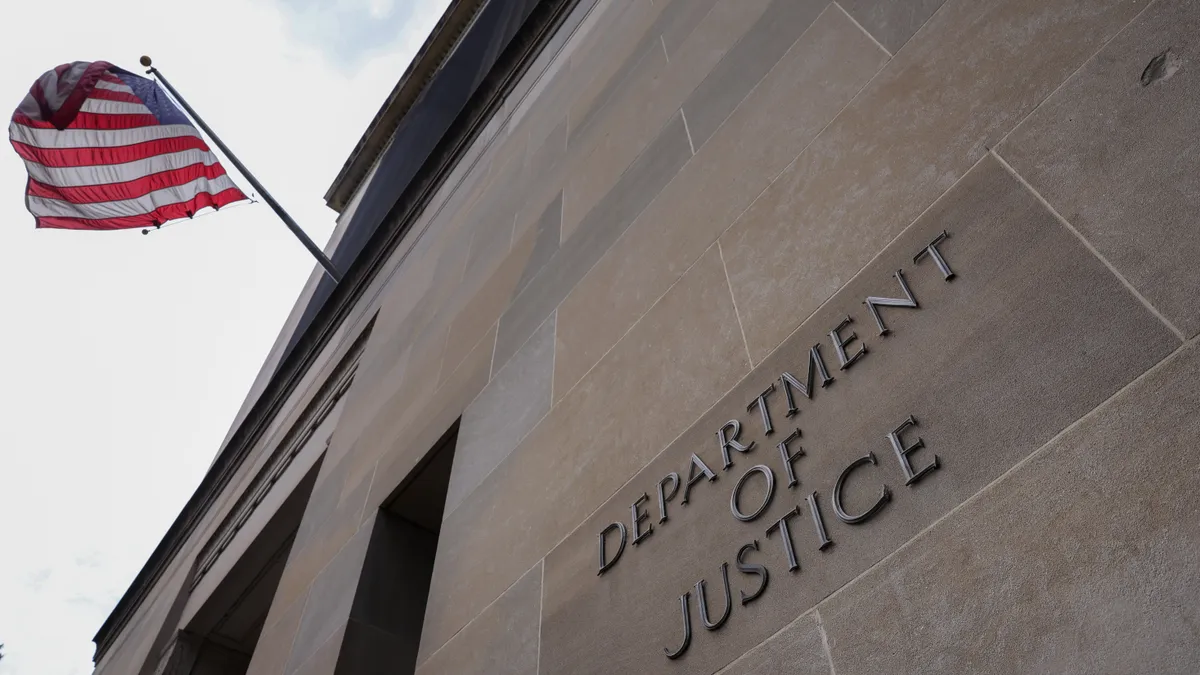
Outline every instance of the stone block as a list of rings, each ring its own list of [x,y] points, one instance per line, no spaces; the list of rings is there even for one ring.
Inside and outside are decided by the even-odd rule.
[[[639,69],[654,68],[665,61],[666,57],[661,41],[662,30],[679,15],[688,13],[688,5],[711,2],[711,0],[676,0],[671,2],[648,4],[628,10],[618,19],[622,25],[608,34],[597,45],[597,51],[589,53],[578,53],[575,59],[576,63],[585,58],[593,63],[576,72],[585,72],[589,67],[594,69],[595,77],[572,102],[568,118],[569,124],[568,144],[573,148],[592,147],[596,138],[594,129],[608,107]]]
[[[495,355],[496,367],[501,367],[515,353],[554,310],[566,295],[676,173],[691,154],[682,120],[676,116],[626,172],[613,188],[587,216],[579,232],[567,241],[515,299],[500,320]]]
[[[715,3],[705,0],[701,2],[677,2],[673,5],[686,6],[686,11],[673,16],[671,60],[656,60],[632,72],[623,87],[615,93],[593,126],[594,143],[576,145],[577,160],[570,168],[571,178],[567,187],[570,199],[564,214],[563,241],[574,233],[582,218],[595,203],[617,180],[621,174],[679,109],[692,91],[733,51],[737,51],[747,33],[772,5],[768,0],[720,0]],[[735,86],[744,92],[755,84],[739,83]],[[793,36],[798,36],[805,27],[798,27]]]
[[[778,633],[720,671],[717,675],[778,675],[782,673],[789,675],[835,675],[831,669],[819,623],[815,611],[802,615]]]
[[[956,673],[1193,673],[1200,658],[1196,627],[1200,620],[1200,576],[1195,560],[1200,546],[1200,475],[1195,470],[1195,439],[1200,432],[1200,401],[1195,384],[1200,377],[1200,354],[1193,345],[1178,352],[917,539],[820,606],[838,675],[885,672]]]
[[[615,187],[625,172],[634,169],[633,164],[649,144],[663,125],[669,123],[670,119],[662,119],[660,124],[645,130],[639,120],[630,120],[622,116],[612,121],[607,114],[597,116],[593,126],[595,141],[587,144],[576,142],[571,147],[572,160],[568,165],[564,193],[562,241],[567,242],[578,229],[585,226],[584,221]],[[647,53],[628,76],[637,84],[648,84],[644,89],[653,90],[668,64],[660,47]],[[606,110],[626,100],[626,89],[613,94],[616,100],[605,106]]]
[[[349,619],[373,527],[370,520],[347,542],[313,581],[308,596],[285,673],[289,675],[295,672],[313,656]]]
[[[259,637],[246,675],[283,675],[302,615],[307,594],[303,593],[287,604],[280,602],[277,596],[270,609],[264,627]]]
[[[458,313],[451,323],[447,337],[442,367],[451,369],[448,374],[462,362],[483,336],[491,330],[521,287],[526,275],[535,274],[552,254],[554,250],[546,251],[546,244],[534,233],[528,233],[515,242],[500,265]],[[557,227],[553,234],[553,245],[557,247]],[[543,250],[536,250],[537,244],[542,244]],[[553,221],[553,213],[546,215]],[[552,226],[553,222],[547,222],[546,226]]]
[[[774,0],[756,22],[695,89],[682,104],[694,147],[699,150],[740,103],[813,23],[828,4],[822,0]]]
[[[449,374],[437,391],[421,403],[402,410],[397,410],[391,426],[384,426],[379,429],[376,444],[385,449],[376,462],[363,517],[368,517],[392,493],[453,425],[470,403],[483,389],[489,380],[495,336],[494,327],[473,349],[454,372]]]
[[[546,554],[559,541],[748,371],[747,358],[719,258],[714,246],[662,300],[525,439],[443,523],[422,639],[422,657],[432,653]]]
[[[533,223],[533,231],[515,231],[514,251],[528,244],[523,237],[530,237],[532,244],[531,252],[518,281],[515,293],[520,293],[558,251],[561,236],[562,200],[563,194],[560,189],[553,200],[542,210],[541,214]]]
[[[462,415],[447,494],[444,514],[449,515],[517,445],[550,408],[552,379],[554,364],[555,318],[552,314],[508,363],[500,369],[475,400],[469,404]]]
[[[435,652],[417,668],[416,675],[537,675],[540,624],[542,564],[538,563],[492,604],[466,626],[443,647]]]
[[[840,0],[839,4],[867,31],[893,55],[900,50],[947,0]]]
[[[562,397],[682,274],[799,153],[804,149],[886,62],[886,56],[841,11],[834,7],[826,10],[701,150],[697,153],[587,275],[575,287],[559,307],[554,392]]]
[[[338,657],[343,645],[347,627],[344,623],[334,633],[318,646],[312,656],[306,661],[296,667],[296,669],[287,675],[336,675],[337,671]]]
[[[1200,242],[1195,235],[1196,176],[1200,166],[1200,74],[1192,64],[1200,62],[1200,9],[1192,2],[1159,2],[1122,32],[1012,133],[997,151],[1133,285],[1189,338],[1200,332],[1200,303],[1194,290],[1200,286]]]
[[[947,4],[771,186],[720,241],[754,361],[762,359],[953,184],[993,146],[1146,5],[1143,1],[1114,0],[1080,3],[1069,0],[963,0]]]
[[[318,576],[358,532],[365,501],[371,484],[371,477],[369,473],[350,488],[342,487],[340,471],[339,475],[314,489],[296,538],[288,557],[288,561],[275,593],[276,602],[291,603],[308,591]],[[345,494],[335,499],[343,490]],[[348,459],[342,464],[350,464]]]
[[[988,484],[1175,349],[1176,339],[1049,211],[996,161],[988,157],[807,321],[777,350],[609,499],[546,558],[541,675],[658,670],[673,673],[711,673],[736,659],[892,552]],[[636,545],[629,543],[614,565],[599,576],[599,535],[610,523],[623,522],[633,542],[632,508],[638,502],[653,531]],[[700,624],[696,584],[705,579],[714,618],[724,613],[721,565],[728,564],[733,607],[726,625],[710,632]],[[711,469],[715,482],[696,469],[693,489],[681,487],[667,503],[667,521],[662,523],[656,489],[674,471],[686,485],[693,453]],[[681,659],[669,661],[663,651],[682,644],[681,596],[689,592],[693,639]],[[768,568],[768,583],[762,595],[743,605],[740,593],[755,595],[762,580],[735,567],[743,546],[756,544],[742,560]],[[866,298],[906,298],[897,269],[918,307],[863,305]],[[954,275],[948,282],[930,252],[913,260],[943,233],[937,251]],[[923,439],[924,447],[905,453],[909,475],[887,436],[894,431],[905,449]],[[740,521],[731,513],[733,492],[743,476],[748,477],[737,503],[750,520]],[[728,470],[720,444],[721,432],[749,448],[745,454],[730,446]],[[814,494],[830,544],[823,548],[809,499]],[[806,378],[815,344],[830,381],[815,367],[810,386]],[[768,436],[757,400],[763,392],[773,431]],[[786,371],[809,387],[810,399],[781,375]],[[772,526],[792,511],[788,538]],[[835,330],[849,364],[844,369],[830,332]],[[874,306],[889,332],[882,336],[870,310]],[[609,533],[608,559],[619,549],[617,534]],[[792,542],[797,566],[793,572],[784,542]],[[784,441],[795,462],[785,463],[778,445]],[[841,475],[847,476],[838,502],[832,497]],[[785,466],[791,464],[797,482],[793,487]],[[774,491],[766,491],[766,475],[773,477]],[[881,510],[857,522],[879,502]]]
[[[590,40],[575,51],[571,58],[573,84],[568,113],[569,146],[578,146],[579,134],[587,131],[591,121],[590,111],[600,108],[644,57],[663,58],[658,35],[649,30],[669,3],[653,3],[633,1],[611,10],[612,14],[603,30],[593,30]],[[658,47],[657,55],[651,47]]]

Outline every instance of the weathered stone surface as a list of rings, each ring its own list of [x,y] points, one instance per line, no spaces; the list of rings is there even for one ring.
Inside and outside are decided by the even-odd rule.
[[[683,273],[858,92],[886,61],[886,56],[836,7],[826,10],[726,122],[563,301],[558,314],[558,350],[555,357],[555,396],[561,398]]]
[[[522,236],[532,237],[532,248],[517,284],[515,293],[520,293],[554,255],[558,251],[561,235],[562,202],[563,194],[560,189],[557,195],[543,211],[541,215],[534,223],[535,230],[530,234],[517,233],[513,246],[514,251],[523,245]]]
[[[689,39],[698,26],[721,0],[672,0],[671,4],[665,9],[659,20],[660,32],[662,43],[669,58],[679,55],[682,44]],[[746,2],[752,8],[754,3]]]
[[[286,675],[295,672],[313,656],[348,620],[370,541],[373,521],[368,521],[345,545],[313,581],[287,665],[285,669]]]
[[[698,151],[740,103],[813,23],[828,4],[822,0],[774,0],[757,21],[688,97],[683,104],[693,144]]]
[[[416,675],[537,675],[540,626],[542,564],[535,566],[445,645],[417,668]]]
[[[463,413],[459,431],[444,513],[448,516],[517,445],[550,408],[552,378],[554,365],[555,319],[553,313],[508,363],[495,376]]]
[[[383,426],[377,431],[380,446],[387,448],[375,465],[363,517],[368,517],[392,492],[450,428],[470,403],[488,384],[496,333],[494,327],[476,345],[455,371],[447,376],[441,387],[425,400],[410,407],[392,409],[391,425]]]
[[[783,673],[790,675],[833,675],[815,612],[804,614],[775,635],[720,671],[717,675],[777,675]]]
[[[411,644],[411,636],[398,637],[374,626],[352,619],[347,623],[340,647],[336,668],[333,675],[390,675],[408,672],[405,668],[410,667],[415,654],[415,646]]]
[[[302,594],[289,604],[285,605],[274,601],[265,625],[260,635],[246,675],[282,675],[288,660],[301,619],[307,595]]]
[[[648,51],[602,105],[593,112],[586,130],[575,129],[574,160],[570,165],[562,233],[564,241],[570,238],[584,217],[677,112],[686,97],[763,11],[764,0],[741,0],[739,14],[730,20],[730,10],[714,0],[676,0],[665,9],[652,30],[660,29],[667,32],[648,34]],[[663,51],[669,34],[671,46],[666,47],[675,57],[668,59]]]
[[[714,246],[662,300],[525,439],[443,523],[422,639],[422,657],[427,657],[531,567],[579,523],[745,373],[749,366],[720,261]]]
[[[561,168],[567,149],[567,121],[565,117],[552,128],[548,135],[536,145],[530,148],[529,156],[523,169],[526,182],[542,182],[551,179],[556,171]]]
[[[1195,470],[1195,439],[1200,432],[1200,398],[1194,385],[1200,377],[1200,351],[1190,345],[1097,410],[1008,475],[820,607],[838,675],[885,672],[958,673],[1193,673],[1200,656],[1195,626],[1200,622],[1200,571],[1196,564],[1200,541],[1200,475]]]
[[[651,24],[628,31],[628,36],[607,35],[601,49],[608,47],[607,53],[593,53],[590,58],[598,60],[620,60],[624,53],[622,48],[634,34],[639,36],[636,44],[594,99],[582,99],[582,105],[573,106],[570,117],[570,145],[587,153],[603,135],[601,122],[610,111],[612,106],[628,92],[630,82],[636,78],[639,71],[658,69],[667,59],[667,51],[672,46],[682,42],[713,5],[716,0],[667,0],[657,6],[638,8],[637,13],[652,20]],[[671,44],[664,47],[669,37]]]
[[[880,43],[893,54],[900,50],[947,0],[840,0],[839,4]]]
[[[485,334],[492,329],[512,299],[553,253],[557,245],[557,218],[553,213],[553,203],[536,232],[527,232],[513,243],[505,258],[487,281],[480,286],[473,297],[456,316],[450,326],[442,359],[442,368],[447,375],[461,363]],[[553,228],[553,248],[549,248],[542,231],[542,227]]]
[[[291,604],[309,590],[319,575],[358,532],[371,480],[369,473],[350,488],[343,487],[343,477],[348,460],[342,463],[343,468],[336,470],[325,483],[315,488],[289,555],[287,564],[275,594],[275,603]]]
[[[1083,3],[1071,0],[959,0],[941,8],[912,43],[906,46],[720,240],[753,359],[759,361],[896,236],[1051,92],[1146,5],[1145,1],[1111,0]]]
[[[572,55],[573,78],[578,80],[572,87],[573,95],[568,112],[569,147],[579,147],[579,134],[590,126],[591,111],[600,108],[644,57],[662,58],[661,46],[655,45],[660,39],[649,30],[668,3],[618,2],[603,30],[593,30],[590,41]],[[658,47],[657,54],[651,47]]]
[[[639,155],[648,148],[662,124],[645,129],[639,120],[632,120],[622,116],[604,115],[594,123],[596,140],[589,144],[577,143],[570,149],[574,156],[567,169],[563,212],[562,241],[567,242],[578,229],[585,226],[584,221],[615,187],[625,172],[631,170]],[[636,84],[649,80],[652,87],[668,64],[660,47],[645,54],[629,77]],[[615,104],[626,99],[627,92],[623,91]],[[651,96],[653,90],[643,90]]]
[[[743,654],[922,531],[1161,359],[1179,342],[1099,261],[996,161],[987,157],[747,377],[604,504],[546,558],[541,674],[640,671],[709,674]],[[654,532],[636,546],[629,545],[615,566],[599,577],[597,536],[610,522],[623,521],[630,528],[631,506],[645,492]],[[776,479],[776,492],[763,517],[742,523],[730,515],[730,495],[740,476],[754,464],[766,465]],[[694,452],[719,475],[715,483],[700,478],[684,507],[681,492],[668,505],[669,521],[661,524],[655,486],[671,471],[685,479]],[[888,485],[892,499],[868,523],[845,524],[836,517],[830,494],[841,471],[871,451],[878,464],[857,467],[845,488],[845,509],[854,515],[865,511]],[[823,389],[816,374],[811,401],[795,390],[798,415],[789,418],[779,373],[788,371],[804,381],[812,345],[818,344],[833,381]],[[699,625],[694,584],[706,578],[714,615],[723,609],[721,563],[730,562],[734,606],[726,627],[711,633]],[[912,415],[919,425],[902,434],[907,445],[922,437],[926,446],[909,457],[917,471],[939,458],[941,467],[910,486],[886,435]],[[743,607],[738,592],[754,592],[759,581],[733,567],[739,547],[757,540],[761,549],[746,560],[767,565],[771,578],[763,596]],[[870,296],[905,297],[893,274],[901,269],[919,308],[878,308],[891,333],[881,336],[863,300]],[[740,442],[757,444],[747,455],[731,452],[732,468],[725,472],[716,434],[729,419],[740,420]],[[668,661],[662,652],[681,643],[680,596],[691,589],[694,635],[689,651],[677,661]],[[768,535],[768,527],[797,505],[801,509],[790,525],[800,569],[790,574],[779,532]],[[850,356],[865,343],[866,353],[843,371],[828,334],[848,315],[854,320],[840,335],[858,337],[845,348]],[[790,489],[777,443],[797,427],[803,433],[787,449],[806,453],[794,463],[798,486]],[[948,282],[928,255],[915,265],[912,258],[945,230],[950,234],[938,248],[957,276]],[[806,498],[815,492],[833,545],[821,551]],[[766,399],[776,431],[767,437],[754,401],[773,381],[777,389]],[[765,479],[755,475],[739,502],[746,511],[763,501]]]
[[[1194,290],[1200,286],[1200,240],[1195,236],[1197,201],[1196,176],[1200,169],[1200,82],[1200,8],[1191,2],[1161,1],[1120,34],[1013,133],[1001,146],[998,152],[1056,208],[1150,302],[1189,337],[1200,332],[1200,298]],[[1161,55],[1157,69],[1150,64]]]
[[[317,646],[313,655],[295,669],[289,675],[335,675],[337,671],[338,659],[344,640],[347,626],[344,624],[335,630],[333,634]]]
[[[555,309],[568,292],[595,263],[672,177],[691,155],[682,119],[676,116],[625,173],[614,187],[585,218],[580,231],[567,241],[515,299],[500,320],[495,355],[497,367],[503,366]]]

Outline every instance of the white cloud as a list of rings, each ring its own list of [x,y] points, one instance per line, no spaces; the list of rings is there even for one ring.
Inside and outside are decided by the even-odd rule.
[[[0,304],[0,439],[0,642],[6,644],[0,675],[77,675],[91,673],[92,637],[199,482],[311,269],[314,262],[264,204],[253,204],[198,218],[152,234],[36,231],[23,205],[24,169],[13,151],[0,150]],[[225,0],[192,3],[152,0],[70,0],[53,4],[24,3],[0,25],[0,101],[14,107],[37,76],[61,62],[104,59],[134,70],[142,52],[151,54],[160,68],[319,243],[329,238],[335,216],[321,198],[347,155],[445,6],[445,0],[421,0],[406,10],[366,0],[342,20],[370,21],[372,10],[407,18],[384,39],[348,59],[342,40],[327,44],[296,32],[295,5]],[[361,27],[345,25],[346,34],[376,35]]]
[[[445,0],[278,0],[288,20],[289,28],[300,41],[326,54],[335,66],[352,71],[366,60],[386,50],[395,49],[398,44],[412,43],[411,49],[417,48],[446,6]],[[424,33],[417,35],[408,29],[413,25],[429,26]]]

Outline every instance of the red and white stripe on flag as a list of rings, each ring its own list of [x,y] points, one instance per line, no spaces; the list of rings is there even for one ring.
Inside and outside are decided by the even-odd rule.
[[[13,115],[9,128],[11,143],[25,163],[29,175],[25,201],[39,228],[106,230],[157,226],[181,218],[189,218],[205,207],[218,208],[247,198],[234,184],[193,125],[153,81],[100,61],[65,64],[45,73],[33,85]]]

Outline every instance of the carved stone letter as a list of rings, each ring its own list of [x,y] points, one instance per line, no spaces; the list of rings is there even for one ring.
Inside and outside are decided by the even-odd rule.
[[[905,298],[894,298],[869,296],[864,301],[877,325],[881,336],[887,335],[890,331],[883,321],[878,309],[879,306],[910,308],[918,308],[918,304],[903,276],[902,271],[898,270],[895,274]]]
[[[717,439],[723,461],[723,469],[727,470],[732,466],[731,449],[741,453],[745,453],[753,449],[755,445],[753,441],[746,446],[738,441],[741,429],[740,422],[736,419],[731,419],[716,432]],[[733,436],[728,436],[726,432],[731,432]]]
[[[658,483],[657,489],[660,512],[660,524],[665,523],[668,519],[666,504],[676,496],[680,486],[680,476],[675,472],[671,472]],[[669,481],[672,486],[668,495],[664,490],[664,487]]]
[[[841,370],[846,370],[868,352],[864,343],[853,356],[848,356],[844,348],[853,341],[857,339],[857,334],[852,332],[849,336],[843,337],[840,332],[854,321],[848,315],[838,326],[829,333],[839,360]]]
[[[683,628],[684,634],[681,646],[673,651],[664,647],[664,651],[669,659],[673,660],[677,659],[685,653],[690,645],[692,634],[690,618],[690,591],[679,597],[680,601],[683,620]]]
[[[857,459],[844,469],[837,479],[832,495],[832,502],[834,510],[839,519],[848,524],[862,524],[878,513],[890,500],[891,496],[890,489],[885,485],[883,486],[881,496],[868,510],[859,515],[850,515],[844,508],[842,494],[846,480],[853,471],[864,464],[876,465],[877,461],[873,453],[869,453],[865,456]]]
[[[790,373],[785,371],[780,376],[779,380],[784,391],[788,408],[786,415],[790,417],[795,415],[798,411],[792,391],[793,387],[798,390],[807,398],[811,399],[814,389],[814,370],[821,375],[821,388],[826,387],[835,379],[829,375],[819,350],[819,345],[814,345],[809,352],[809,360],[806,380],[802,383]]]
[[[770,414],[766,401],[767,397],[775,391],[775,384],[773,383],[747,406],[747,411],[751,411],[757,405],[763,425],[765,435],[771,435],[774,431]]]
[[[940,461],[937,455],[933,456],[932,462],[918,471],[914,471],[909,459],[909,455],[924,446],[923,438],[918,437],[917,441],[905,447],[901,434],[910,427],[917,426],[917,422],[911,414],[903,423],[886,436],[890,442],[900,464],[906,480],[905,484],[910,486],[919,481],[931,472],[939,468]]]
[[[759,551],[759,544],[755,539],[752,543],[744,545],[739,549],[736,560],[738,570],[743,574],[760,576],[760,582],[758,588],[750,594],[740,590],[741,605],[746,605],[760,597],[765,590],[769,581],[769,574],[767,569],[764,565],[745,562],[744,558],[749,551]]]
[[[641,540],[653,533],[653,525],[648,525],[645,531],[640,530],[641,524],[650,519],[650,514],[641,510],[642,505],[649,500],[648,494],[644,493],[631,505],[631,515],[633,538],[631,543],[635,546],[639,544]]]
[[[747,470],[738,481],[731,495],[730,506],[732,513],[737,520],[744,522],[749,522],[758,518],[769,506],[773,497],[775,484],[773,472],[770,468],[764,465],[756,465]],[[748,514],[741,511],[739,500],[741,489],[753,473],[762,473],[766,479],[767,491],[762,503],[752,512]]]
[[[766,535],[769,539],[772,532],[776,530],[780,532],[788,562],[790,572],[798,571],[800,566],[797,559],[788,523],[791,518],[799,515],[801,509],[797,506],[785,514],[777,521],[766,530]]]
[[[780,453],[786,475],[788,479],[788,487],[793,488],[799,484],[794,472],[794,462],[805,454],[802,448],[797,447],[794,453],[789,450],[789,444],[801,437],[801,430],[798,428],[777,444]]]
[[[944,281],[949,281],[955,277],[955,273],[951,269],[936,246],[948,237],[948,233],[945,230],[928,245],[914,256],[914,265],[927,255],[933,259],[936,265],[943,275]]]
[[[622,522],[614,522],[604,528],[599,535],[599,568],[598,575],[602,575],[618,561],[623,553],[626,544],[627,536],[627,530]],[[607,535],[614,530],[619,531],[619,545],[616,553],[611,560],[607,559],[606,551]]]
[[[706,477],[710,482],[714,481],[718,478],[707,465],[694,453],[692,453],[688,476],[681,504],[685,505],[689,502],[690,492],[695,484]]]
[[[722,563],[721,570],[724,594],[724,610],[722,615],[714,621],[710,619],[706,594],[706,581],[702,579],[696,583],[697,598],[700,616],[705,629],[711,631],[720,628],[728,619],[731,613],[731,592],[728,575],[728,563]]]

